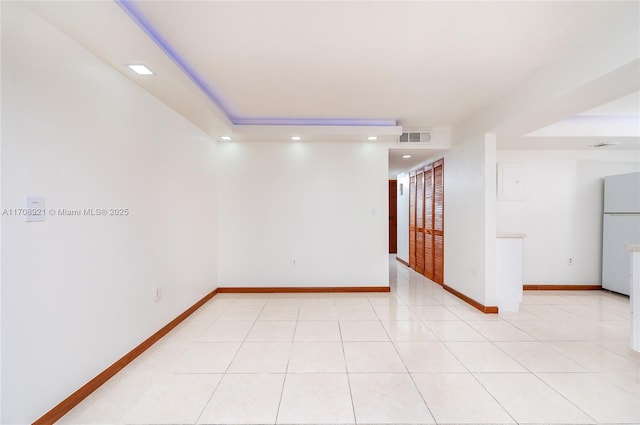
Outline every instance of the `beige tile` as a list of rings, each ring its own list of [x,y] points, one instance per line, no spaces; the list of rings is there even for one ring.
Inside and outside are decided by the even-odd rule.
[[[377,315],[380,320],[385,321],[415,321],[421,319],[407,306],[398,306],[376,305],[374,304],[373,308]]]
[[[543,341],[570,341],[578,339],[575,333],[562,327],[561,325],[553,322],[541,320],[537,321],[531,320],[525,320],[521,321],[511,321],[512,324],[538,340]]]
[[[343,345],[348,372],[406,372],[406,369],[396,351],[392,343],[388,342],[344,342]]]
[[[387,373],[383,374],[364,373],[360,374],[349,374],[352,395],[356,419],[357,423],[386,423],[401,424],[418,423],[422,424],[435,423],[427,407],[408,373]]]
[[[314,341],[341,341],[341,337],[339,323],[338,321],[298,321],[297,324],[294,337],[294,341],[298,341],[300,342],[305,341],[309,342]]]
[[[297,342],[293,344],[289,361],[287,372],[290,373],[346,373],[346,365],[343,350],[342,343],[338,342]]]
[[[535,338],[518,328],[504,320],[495,320],[491,321],[467,321],[468,324],[490,341],[534,341]]]
[[[277,419],[277,424],[355,424],[347,374],[288,374],[286,378]]]
[[[554,349],[545,343],[541,342],[497,342],[497,346],[516,360],[530,371],[535,372],[586,372],[587,370],[574,361]]]
[[[475,375],[483,386],[518,423],[541,423],[550,424],[554,423],[565,424],[591,424],[595,421],[571,403],[533,374],[527,373],[482,373]]]
[[[374,297],[368,297],[370,303],[374,308],[379,307],[383,307],[390,308],[395,307],[406,306],[406,302],[401,299],[395,295],[391,293],[385,293],[380,296]]]
[[[610,313],[605,309],[603,305],[565,305],[560,307],[561,309],[577,316],[582,319],[603,320],[611,320],[615,321],[628,320],[628,318],[615,315]]]
[[[297,320],[299,311],[299,305],[272,305],[268,304],[270,305],[265,306],[261,313],[258,317],[258,320]]]
[[[372,307],[368,302],[366,304],[342,305],[338,305],[337,308],[338,319],[341,321],[348,320],[356,320],[361,321],[378,320],[378,317]]]
[[[234,300],[235,298],[234,307],[257,306],[261,307],[265,305],[271,297],[271,294],[234,294]]]
[[[638,372],[638,364],[623,357],[615,353],[600,345],[588,342],[572,341],[557,341],[549,344],[554,348],[590,371],[595,372],[626,373]]]
[[[603,379],[611,383],[624,390],[630,394],[639,398],[640,398],[640,371],[634,373],[598,373],[597,376],[601,379]]]
[[[233,304],[231,308],[226,309],[219,317],[218,320],[222,321],[229,320],[238,320],[253,321],[257,319],[263,309],[263,305],[241,305]]]
[[[163,379],[152,386],[124,416],[122,422],[129,424],[160,424],[195,423],[212,394],[222,375],[214,374],[167,374]]]
[[[578,316],[567,311],[562,308],[567,306],[560,307],[556,305],[540,304],[534,304],[530,305],[525,305],[520,308],[523,310],[529,311],[541,317],[548,321],[561,322],[566,319],[574,319],[578,317]]]
[[[514,419],[509,415],[471,374],[465,373],[439,373],[437,374],[412,374],[415,382],[435,419],[439,423],[454,423],[459,424],[466,423],[470,424],[479,423],[497,423],[504,424],[515,423]]]
[[[406,300],[407,305],[411,306],[412,308],[416,306],[436,306],[443,305],[441,301],[433,297],[431,292],[420,294],[414,294]]]
[[[346,320],[344,321],[340,321],[340,328],[343,341],[389,341],[389,337],[379,320],[371,321],[352,321]]]
[[[542,320],[541,317],[529,311],[521,309],[517,312],[500,312],[499,317],[504,320],[511,322],[511,321],[532,320]]]
[[[243,343],[228,369],[228,373],[285,373],[291,349],[291,343],[265,342],[247,342]]]
[[[171,372],[180,373],[224,373],[228,367],[240,347],[240,343],[234,343],[218,342],[214,343],[204,342],[194,342],[173,365],[170,369]]]
[[[416,306],[412,308],[414,312],[420,319],[429,321],[430,320],[436,321],[443,320],[453,320],[457,321],[462,319],[450,311],[447,307],[440,305],[436,305],[434,306]]]
[[[558,299],[550,295],[548,291],[544,291],[540,293],[533,291],[524,291],[522,303],[521,308],[526,305],[540,305],[542,304],[549,305]]]
[[[256,424],[275,423],[279,403],[285,375],[281,374],[227,374],[223,378],[198,420],[198,424]]]
[[[255,321],[216,321],[199,336],[198,341],[219,342],[240,342],[244,341]]]
[[[336,305],[339,309],[344,307],[348,309],[357,308],[367,308],[371,307],[371,303],[369,301],[369,296],[365,294],[359,293],[334,293],[333,296]]]
[[[479,333],[463,321],[425,321],[426,324],[439,340],[443,341],[485,341],[486,339]]]
[[[287,294],[287,293],[280,294],[274,295],[267,300],[266,306],[297,306],[299,307],[302,303],[302,298],[300,294],[294,293]]]
[[[570,401],[600,423],[640,423],[640,398],[638,394],[632,395],[613,384],[605,381],[598,374],[586,373],[543,373],[538,376]]]
[[[382,324],[387,332],[392,341],[436,341],[437,339],[431,330],[423,323],[419,321],[382,321]]]
[[[267,321],[258,321],[254,324],[246,338],[246,341],[251,342],[288,342],[292,341],[296,325],[296,321],[281,321],[269,320]]]
[[[467,372],[467,369],[463,366],[443,343],[439,342],[394,342],[402,361],[410,372]]]
[[[605,312],[613,315],[617,317],[625,320],[629,320],[631,316],[630,306],[627,304],[623,305],[603,305],[602,309]]]
[[[525,368],[491,342],[447,342],[446,345],[463,365],[471,372],[526,372]]]
[[[401,423],[415,419],[414,423],[433,423],[433,418],[414,413],[420,410],[416,392],[404,378],[392,379],[392,375],[404,376],[408,368],[433,414],[440,423],[572,423],[592,422],[617,423],[640,423],[635,413],[640,395],[640,355],[629,349],[629,299],[597,291],[527,292],[520,312],[484,315],[422,276],[396,263],[392,256],[391,273],[392,293],[360,294],[219,294],[60,420],[60,424],[194,423],[194,411],[203,412],[199,423],[274,423],[287,369],[289,382],[277,422],[282,423],[355,423],[347,375],[358,381],[356,391],[370,392],[374,401],[358,399],[359,420],[369,419],[374,423]],[[503,355],[495,353],[488,341],[533,373],[469,373],[452,350],[473,370],[495,370],[503,368]],[[379,323],[393,342],[342,342],[338,314],[353,339],[368,332],[371,339],[380,336]],[[253,338],[284,339],[288,342],[243,342],[256,321],[261,323],[289,321],[296,324],[293,334],[287,325],[256,328]],[[227,367],[229,371],[211,398],[216,382]],[[413,311],[417,311],[436,320],[422,320]],[[394,399],[402,391],[410,395],[404,400]],[[454,320],[438,320],[450,317],[442,306],[458,318]],[[180,369],[186,373],[167,375],[167,371]],[[361,326],[365,322],[378,323],[367,329]]]
[[[325,320],[336,321],[338,320],[338,313],[337,308],[332,300],[331,303],[302,303],[299,312],[298,320],[303,321],[321,321]]]

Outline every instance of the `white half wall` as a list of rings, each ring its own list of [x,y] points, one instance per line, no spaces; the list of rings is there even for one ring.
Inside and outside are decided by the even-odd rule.
[[[484,305],[495,305],[495,219],[489,216],[495,211],[495,190],[489,187],[494,184],[495,154],[495,135],[488,134],[466,139],[453,145],[444,155],[444,191],[445,195],[444,208],[445,213],[444,222],[444,284]]]
[[[601,285],[603,176],[640,171],[640,152],[617,150],[499,150],[497,154],[498,163],[520,164],[523,188],[522,200],[498,200],[496,214],[498,231],[525,233],[524,246],[524,284],[576,284]]]
[[[45,208],[55,210],[56,215],[48,214],[44,222],[26,223],[21,216],[2,214],[2,425],[31,423],[216,287],[216,144],[199,129],[18,3],[2,2],[2,210],[23,209],[26,195],[45,196]],[[86,208],[129,208],[127,216],[60,216],[59,209],[77,210]],[[155,288],[160,288],[161,300],[154,302]]]
[[[273,287],[326,286],[388,286],[388,150],[385,145],[372,142],[266,142],[244,143],[219,143],[219,280],[220,286],[238,287],[247,286]]]
[[[397,176],[398,191],[397,196],[397,252],[396,256],[409,264],[409,180],[409,174],[401,174]],[[402,186],[402,194],[401,191],[401,184]]]

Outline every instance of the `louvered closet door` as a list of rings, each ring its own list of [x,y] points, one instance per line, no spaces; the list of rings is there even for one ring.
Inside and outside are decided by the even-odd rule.
[[[416,247],[415,243],[416,237],[416,178],[415,173],[410,174],[409,191],[409,261],[410,267],[415,269],[416,265]]]
[[[424,275],[428,278],[433,280],[434,276],[434,252],[433,245],[434,241],[433,234],[433,221],[434,217],[433,212],[433,168],[430,166],[425,168],[424,175],[425,196],[424,229]]]
[[[443,173],[443,160],[435,162],[433,171],[434,181],[434,254],[434,276],[433,280],[439,284],[443,284],[444,264],[444,196]]]
[[[416,248],[416,265],[415,270],[419,273],[424,273],[424,174],[422,170],[419,170],[416,175],[416,240],[415,244]]]

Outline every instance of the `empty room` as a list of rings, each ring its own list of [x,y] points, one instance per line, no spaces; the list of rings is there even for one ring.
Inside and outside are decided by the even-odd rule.
[[[0,222],[0,424],[640,424],[640,1],[530,1],[526,2],[386,1],[173,1],[109,0],[101,1],[1,1]]]

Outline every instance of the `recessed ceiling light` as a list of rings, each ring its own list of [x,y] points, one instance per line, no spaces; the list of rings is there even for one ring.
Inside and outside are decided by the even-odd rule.
[[[222,140],[229,141],[233,139],[229,136],[220,136],[220,139]]]
[[[405,159],[411,158],[413,156],[406,154],[408,155],[403,155],[402,158]]]
[[[295,141],[299,141],[301,140],[301,136],[291,136],[291,140]]]
[[[370,141],[377,140],[377,136],[369,136],[368,139]]]
[[[146,65],[142,64],[127,64],[127,66],[137,74],[140,75],[147,75],[145,76],[151,75],[155,75]]]

